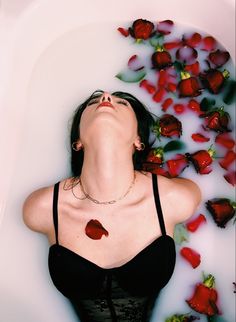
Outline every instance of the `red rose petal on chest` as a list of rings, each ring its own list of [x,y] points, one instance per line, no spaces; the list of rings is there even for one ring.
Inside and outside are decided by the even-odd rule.
[[[110,234],[108,232],[102,225],[98,220],[94,219],[91,219],[87,224],[85,230],[87,236],[92,239],[96,240],[101,239],[104,234],[106,237]]]

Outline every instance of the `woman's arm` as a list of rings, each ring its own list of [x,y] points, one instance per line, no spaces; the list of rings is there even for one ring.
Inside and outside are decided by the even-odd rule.
[[[47,234],[53,226],[52,209],[52,187],[48,187],[46,188],[42,188],[30,194],[24,203],[23,208],[23,219],[25,223],[31,230]]]

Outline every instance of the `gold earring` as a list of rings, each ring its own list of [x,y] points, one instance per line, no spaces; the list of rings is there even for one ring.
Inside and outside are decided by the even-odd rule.
[[[145,148],[145,144],[142,142],[140,143],[141,147],[136,149],[139,151],[143,151]]]
[[[78,149],[76,148],[77,142],[73,142],[72,145],[71,145],[73,150],[77,152],[81,149]]]

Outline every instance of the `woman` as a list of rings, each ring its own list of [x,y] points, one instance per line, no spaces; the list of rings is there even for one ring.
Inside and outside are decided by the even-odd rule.
[[[35,231],[46,234],[51,245],[49,252],[49,270],[53,281],[58,290],[70,299],[82,322],[149,321],[154,303],[160,291],[170,279],[174,269],[176,255],[173,234],[175,225],[188,219],[195,211],[201,199],[200,189],[193,181],[182,178],[171,179],[141,171],[141,165],[150,148],[149,141],[150,129],[154,121],[150,112],[132,95],[121,92],[109,93],[96,90],[77,110],[74,117],[71,133],[72,159],[71,161],[73,176],[55,185],[37,190],[28,197],[24,205],[24,220],[28,227]]]

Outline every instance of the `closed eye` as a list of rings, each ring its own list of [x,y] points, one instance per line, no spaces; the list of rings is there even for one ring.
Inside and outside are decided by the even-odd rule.
[[[129,103],[128,102],[123,100],[120,100],[116,102],[119,104],[123,104],[121,105],[129,106]]]
[[[87,106],[89,106],[99,102],[99,99],[92,99],[92,100],[88,102]]]

